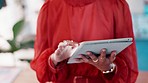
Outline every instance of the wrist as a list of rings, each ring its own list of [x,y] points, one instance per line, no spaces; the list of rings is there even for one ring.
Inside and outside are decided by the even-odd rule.
[[[54,53],[50,56],[51,60],[55,66],[59,63],[56,61],[54,55],[55,57]]]
[[[106,74],[114,72],[114,71],[116,67],[117,66],[113,63],[111,64],[110,65],[110,69],[106,71],[102,71],[103,74]]]

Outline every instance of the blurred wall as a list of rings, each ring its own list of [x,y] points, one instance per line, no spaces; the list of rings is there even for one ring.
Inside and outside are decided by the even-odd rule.
[[[143,13],[144,7],[144,0],[127,0],[127,2],[128,2],[132,13]]]

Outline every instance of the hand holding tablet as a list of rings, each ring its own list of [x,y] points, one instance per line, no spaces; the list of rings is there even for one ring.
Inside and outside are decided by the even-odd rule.
[[[68,61],[68,64],[76,63],[80,63],[81,62],[77,62],[76,59],[77,58],[82,58],[78,55],[81,54],[86,55],[86,52],[89,51],[94,53],[95,54],[100,55],[98,54],[101,49],[106,48],[107,50],[106,49],[106,54],[110,54],[112,51],[116,51],[117,55],[119,53],[127,47],[132,44],[132,38],[119,38],[121,39],[116,39],[102,40],[88,41],[81,42],[79,46],[78,46],[74,49],[73,50],[71,54],[71,56]]]

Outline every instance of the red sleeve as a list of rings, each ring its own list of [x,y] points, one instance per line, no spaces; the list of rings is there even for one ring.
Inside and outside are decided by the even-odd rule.
[[[48,81],[65,80],[67,76],[68,75],[64,72],[68,72],[68,70],[66,64],[64,65],[65,62],[63,62],[58,66],[59,67],[55,69],[51,67],[52,63],[48,63],[48,60],[50,56],[55,50],[50,43],[52,42],[52,39],[49,37],[54,34],[49,34],[49,31],[48,33],[50,27],[50,23],[48,23],[47,24],[48,20],[52,20],[53,19],[49,19],[48,16],[49,15],[48,12],[50,0],[46,0],[46,1],[42,7],[39,14],[37,24],[37,32],[35,42],[34,48],[35,50],[35,54],[34,58],[31,63],[32,70],[33,68],[36,72],[37,77],[40,83],[44,83]]]
[[[112,80],[113,82],[114,83],[135,83],[135,82],[137,78],[138,73],[137,58],[136,53],[135,40],[133,40],[134,43],[126,49],[119,54],[118,54],[116,59],[115,62],[117,66],[117,70],[115,71],[117,71],[114,76]],[[115,1],[113,7],[114,15],[114,19],[115,25],[114,23],[115,28],[114,31],[115,29],[114,33],[115,31],[114,35],[115,33],[115,38],[119,38],[130,37],[134,38],[133,30],[132,25],[131,15],[129,9],[129,7],[126,1],[124,0],[113,0]]]

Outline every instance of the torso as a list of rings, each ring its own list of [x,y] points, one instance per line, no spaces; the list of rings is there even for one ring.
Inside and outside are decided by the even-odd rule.
[[[114,38],[114,27],[113,18],[113,14],[111,6],[112,5],[110,1],[111,0],[82,0],[82,3],[81,0],[54,0],[50,3],[49,14],[49,18],[51,18],[50,21],[51,19],[54,24],[54,22],[56,23],[55,25],[51,24],[54,26],[55,30],[53,38],[53,41],[58,41],[52,46],[56,47],[59,42],[65,39],[66,40],[73,40],[77,42],[79,42],[89,40],[97,40],[106,39],[110,39]],[[97,76],[99,72],[98,69],[97,69],[91,65],[83,63],[81,64],[75,64],[69,65],[69,68],[71,72],[71,74],[73,74],[85,76]],[[75,1],[80,1],[81,3],[79,4]],[[83,3],[83,1],[88,1],[87,3]],[[82,68],[83,65],[83,70]],[[103,3],[104,2],[106,3]]]

